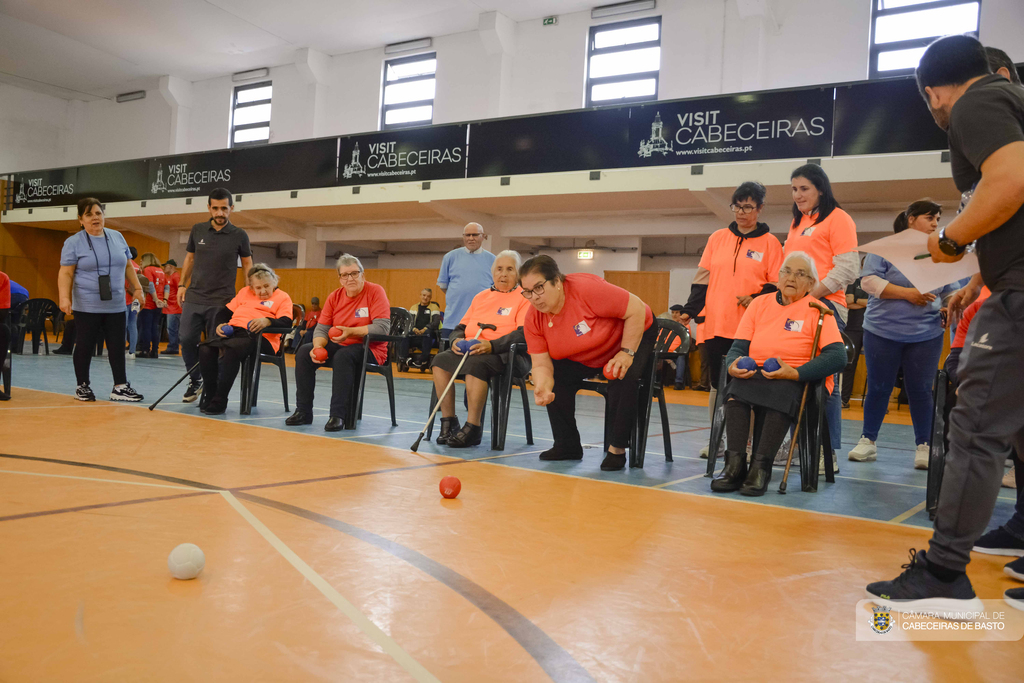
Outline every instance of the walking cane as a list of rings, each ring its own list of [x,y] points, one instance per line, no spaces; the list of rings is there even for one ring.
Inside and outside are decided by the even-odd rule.
[[[799,432],[806,402],[809,383],[805,383],[803,389],[797,420],[790,446],[784,473],[778,492],[785,495],[793,455],[799,436]],[[820,313],[813,341],[810,360],[815,359],[825,316],[833,315],[832,310],[816,301],[809,301],[808,306],[817,309]]]

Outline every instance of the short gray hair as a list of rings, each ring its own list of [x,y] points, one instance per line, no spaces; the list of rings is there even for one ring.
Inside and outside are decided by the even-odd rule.
[[[810,255],[803,251],[793,251],[786,256],[780,269],[787,267],[790,261],[799,258],[805,260],[809,265],[814,284],[819,283],[819,276],[815,261]]]
[[[343,253],[337,260],[335,266],[336,272],[340,272],[341,266],[356,265],[358,268],[360,273],[364,273],[364,268],[359,259],[351,254]]]
[[[500,259],[506,257],[513,260],[517,274],[522,264],[522,260],[520,254],[514,250],[504,250],[496,254],[494,264]],[[493,269],[493,263],[492,265],[492,271]]]
[[[275,288],[279,285],[279,278],[275,271],[268,265],[264,263],[257,263],[251,267],[247,274],[247,282],[255,278],[266,280],[271,282]]]

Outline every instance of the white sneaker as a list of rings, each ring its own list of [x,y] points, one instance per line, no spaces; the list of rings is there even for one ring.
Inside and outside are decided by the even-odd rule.
[[[136,354],[132,353],[128,353],[126,357],[128,361],[129,360],[135,360],[136,358]]]
[[[915,469],[923,470],[927,470],[929,465],[929,457],[930,449],[929,444],[925,443],[917,446],[915,453],[914,464]]]
[[[703,459],[707,459],[709,454],[709,447],[707,446],[702,447],[699,452],[699,457]]]
[[[1011,466],[1011,467],[1004,475],[1002,482],[1002,487],[1013,489],[1017,488],[1016,487],[1015,472],[1015,466]]]
[[[848,455],[848,460],[859,462],[864,462],[875,461],[877,458],[877,449],[874,442],[862,436],[859,441],[856,447],[851,450]]]
[[[822,448],[819,455],[819,475],[826,475],[825,465],[824,452]],[[833,462],[834,474],[840,474],[838,459],[835,453],[833,453]]]

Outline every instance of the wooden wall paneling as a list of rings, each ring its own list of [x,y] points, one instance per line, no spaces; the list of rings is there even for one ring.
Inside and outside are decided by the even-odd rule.
[[[650,307],[656,316],[668,311],[669,302],[669,287],[670,273],[666,271],[605,271],[605,279],[609,282],[625,289],[636,295]]]
[[[136,248],[140,257],[143,253],[152,252],[162,264],[169,258],[169,242],[161,240],[127,230],[120,230],[129,246]],[[179,269],[184,263],[178,263]]]
[[[62,247],[69,234],[65,232],[9,224],[0,226],[0,268],[11,278],[28,289],[31,297],[58,300],[57,277]]]

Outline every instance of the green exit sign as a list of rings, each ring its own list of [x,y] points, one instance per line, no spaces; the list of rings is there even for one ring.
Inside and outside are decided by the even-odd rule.
[[[543,26],[552,26],[557,25],[558,21],[557,16],[551,16],[543,18]]]

